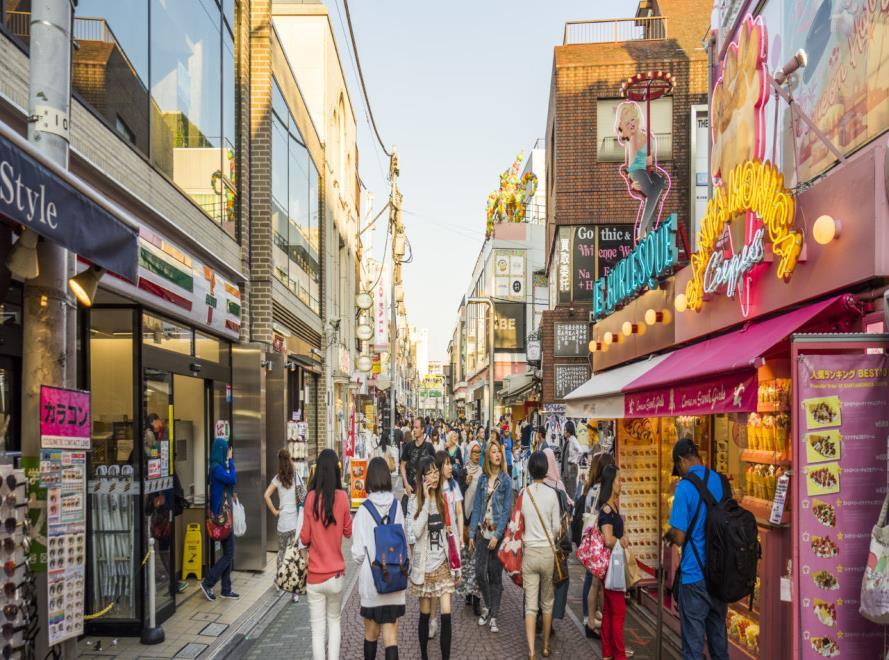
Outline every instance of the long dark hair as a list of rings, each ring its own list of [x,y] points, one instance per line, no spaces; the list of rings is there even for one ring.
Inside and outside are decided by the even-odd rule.
[[[290,453],[286,448],[281,448],[278,453],[278,463],[279,463],[277,476],[279,481],[284,489],[289,489],[293,485],[294,479],[294,468]]]
[[[612,498],[614,482],[618,473],[618,469],[614,463],[607,465],[602,469],[600,481],[600,493],[599,498],[600,508]]]
[[[444,480],[443,469],[445,463],[451,463],[450,456],[447,450],[440,450],[435,453],[434,458],[435,464],[440,473],[440,480]],[[449,482],[449,487],[456,487],[456,482],[453,476],[453,471],[452,476]]]
[[[313,508],[313,514],[316,520],[321,520],[325,528],[337,522],[333,512],[336,492],[341,487],[341,474],[338,457],[333,449],[325,449],[319,454],[315,467],[315,471],[308,490],[315,492]],[[323,506],[323,517],[321,510]]]
[[[434,458],[425,455],[420,461],[418,466],[416,508],[414,518],[417,519],[425,504],[425,490],[423,487],[423,480],[426,474],[430,472],[434,469],[438,469]],[[445,515],[443,504],[443,477],[439,471],[439,480],[437,488],[433,492],[432,497],[435,498],[439,514],[443,520]]]
[[[584,488],[584,495],[585,497],[593,486],[601,481],[602,473],[606,466],[615,464],[613,455],[607,452],[600,452],[592,456],[589,467],[588,478]]]

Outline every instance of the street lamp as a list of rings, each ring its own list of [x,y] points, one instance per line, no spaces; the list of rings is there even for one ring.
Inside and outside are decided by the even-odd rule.
[[[484,304],[488,306],[490,313],[490,319],[488,325],[488,337],[489,359],[488,369],[489,371],[489,403],[488,408],[489,416],[488,421],[489,425],[493,425],[494,409],[494,358],[495,354],[494,347],[494,323],[495,319],[494,302],[490,297],[471,297],[466,299],[466,304]]]

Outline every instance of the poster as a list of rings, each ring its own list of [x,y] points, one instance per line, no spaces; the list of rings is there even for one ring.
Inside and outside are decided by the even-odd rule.
[[[90,449],[90,392],[44,386],[40,387],[40,425],[41,447],[69,449]]]
[[[367,498],[366,485],[367,459],[351,459],[349,470],[351,478],[350,480],[351,484],[350,488],[352,507],[356,509]]]
[[[801,469],[797,484],[799,504],[799,570],[797,574],[800,612],[801,658],[839,657],[844,658],[876,657],[873,649],[883,647],[883,629],[860,616],[858,612],[861,583],[867,559],[871,529],[879,515],[887,482],[886,463],[889,434],[889,355],[862,354],[800,355],[798,367],[799,401],[796,455]]]

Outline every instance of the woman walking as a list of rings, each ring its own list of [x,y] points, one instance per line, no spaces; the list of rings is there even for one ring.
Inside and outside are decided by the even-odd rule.
[[[466,605],[472,605],[475,616],[481,616],[481,606],[476,574],[474,554],[469,550],[468,537],[469,519],[472,512],[474,500],[482,473],[481,458],[481,445],[474,440],[469,443],[468,452],[468,458],[465,469],[465,477],[466,489],[464,495],[464,536],[465,540],[461,554],[462,564],[461,580],[456,592],[465,599]]]
[[[325,449],[319,455],[305,504],[304,521],[299,539],[309,550],[307,586],[312,634],[313,660],[325,660],[325,646],[327,646],[327,660],[338,660],[341,640],[340,615],[345,566],[341,549],[343,537],[352,537],[352,520],[347,496],[341,488],[341,475],[337,455],[332,449]]]
[[[454,474],[454,478],[460,487],[465,489],[465,473],[463,453],[459,444],[459,434],[455,431],[451,431],[447,433],[446,444],[446,450]]]
[[[598,524],[600,484],[602,472],[607,465],[614,465],[614,458],[610,453],[601,452],[594,455],[591,460],[584,495],[583,531],[592,526]],[[601,580],[595,577],[587,570],[583,585],[582,602],[585,628],[587,637],[599,637],[602,623],[601,604],[602,597]]]
[[[496,621],[502,594],[502,568],[497,554],[509,517],[512,504],[512,482],[507,474],[502,449],[496,441],[489,440],[484,453],[484,467],[473,503],[473,511],[470,523],[469,538],[470,549],[475,548],[476,578],[485,603],[477,623],[481,626],[489,624],[491,632],[500,632]]]
[[[233,489],[237,481],[232,449],[226,437],[215,437],[211,450],[209,471],[210,491],[210,507],[213,515],[218,516],[226,509],[231,510],[231,501],[234,496]],[[232,590],[231,577],[234,552],[234,534],[230,532],[221,543],[223,555],[209,570],[207,576],[200,583],[201,590],[209,601],[216,601],[214,587],[221,578],[222,586],[221,597],[225,599],[238,600],[240,596]]]
[[[455,589],[448,560],[448,534],[456,534],[457,528],[451,517],[440,473],[433,459],[425,457],[420,462],[417,480],[417,506],[410,522],[413,526],[415,541],[409,586],[411,593],[419,599],[420,611],[418,630],[422,660],[428,660],[429,624],[433,600],[439,600],[441,618],[440,645],[442,660],[449,660],[451,640],[451,595]]]
[[[295,536],[298,530],[299,514],[304,502],[306,494],[305,488],[300,477],[296,475],[290,453],[286,448],[281,448],[278,453],[279,464],[277,473],[265,491],[264,498],[267,508],[277,519],[277,536],[278,540],[277,563],[277,571],[280,571],[285,553],[290,544],[296,542]],[[278,495],[278,508],[274,506],[271,497],[276,490]],[[293,602],[299,602],[299,594],[295,592],[292,597]]]
[[[359,582],[360,613],[364,620],[364,660],[375,660],[381,629],[385,651],[385,660],[397,660],[399,656],[398,647],[398,619],[405,614],[405,590],[382,594],[377,591],[371,569],[371,557],[377,557],[374,532],[376,522],[365,504],[356,512],[353,524],[352,558],[360,565]],[[398,505],[392,492],[392,479],[384,458],[378,457],[371,460],[367,470],[366,485],[370,505],[374,507],[380,520],[388,524],[405,525],[402,507]],[[394,520],[388,519],[394,510]]]
[[[598,522],[606,546],[613,549],[619,542],[625,549],[629,544],[624,534],[624,524],[618,508],[618,502],[621,489],[621,479],[617,467],[613,464],[607,466],[602,470],[599,499],[601,504]],[[603,660],[623,660],[627,657],[624,642],[624,624],[626,616],[626,606],[625,593],[621,591],[613,591],[606,588],[604,592],[604,601],[601,634]]]
[[[547,458],[548,470],[544,483],[555,491],[560,506],[560,525],[554,540],[556,545],[567,554],[571,551],[570,539],[567,535],[573,504],[567,493],[565,485],[560,478],[557,462],[554,451],[550,448],[546,448],[543,452]],[[553,620],[560,620],[564,618],[567,607],[567,601],[570,579],[561,583],[555,590],[553,610]]]
[[[560,509],[556,491],[543,483],[549,466],[544,452],[533,452],[528,463],[528,470],[532,482],[523,491],[521,511],[525,524],[523,543],[522,573],[525,609],[525,631],[528,647],[529,658],[536,659],[535,638],[538,603],[542,612],[543,628],[543,657],[550,657],[549,646],[554,598],[553,572],[554,562],[554,540],[560,527]]]

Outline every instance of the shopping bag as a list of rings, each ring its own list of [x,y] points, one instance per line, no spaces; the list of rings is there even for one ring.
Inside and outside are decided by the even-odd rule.
[[[624,550],[619,540],[618,540],[611,552],[608,570],[605,579],[604,588],[611,591],[626,591],[627,586],[626,582],[625,563],[626,565]]]
[[[629,590],[638,585],[642,578],[641,572],[635,558],[629,548],[624,548],[625,564],[626,590]]]
[[[605,545],[603,536],[600,529],[595,525],[584,530],[581,543],[577,550],[576,555],[578,559],[593,576],[599,579],[604,579],[607,572],[611,554],[610,549]]]
[[[276,586],[282,590],[292,593],[304,594],[306,590],[306,584],[308,564],[307,550],[300,546],[295,536],[285,551],[281,564],[276,573],[275,582]]]
[[[246,532],[246,514],[243,506],[238,499],[234,499],[232,507],[232,526],[233,532],[236,537],[242,537]]]
[[[523,586],[522,573],[524,521],[521,510],[523,490],[518,496],[506,528],[498,554],[498,559],[509,577],[519,587]],[[485,539],[481,538],[476,541],[484,544]]]
[[[889,525],[887,519],[889,512],[889,494],[887,494],[878,519],[872,530],[867,563],[862,580],[859,612],[865,618],[878,624],[889,624]]]
[[[452,523],[450,516],[450,506],[445,496],[442,497],[445,513],[446,526],[447,530],[449,569],[455,574],[459,574],[462,567],[461,557],[456,535]]]

